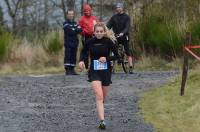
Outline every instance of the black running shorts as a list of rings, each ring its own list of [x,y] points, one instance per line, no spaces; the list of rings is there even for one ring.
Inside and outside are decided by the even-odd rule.
[[[88,77],[89,81],[88,79],[89,82],[96,81],[101,81],[102,82],[102,86],[108,86],[112,83],[111,78],[111,73],[110,69],[104,70],[96,70],[98,71],[92,70],[90,69],[88,73]]]

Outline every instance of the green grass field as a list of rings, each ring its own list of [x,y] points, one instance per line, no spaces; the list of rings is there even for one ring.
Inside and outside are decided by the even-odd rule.
[[[180,91],[181,75],[180,75],[174,79],[171,80],[171,82],[164,86],[148,91],[140,96],[142,96],[142,98],[139,104],[139,105],[141,109],[141,113],[145,120],[147,122],[153,125],[158,132],[200,132],[200,77],[200,65],[193,70],[189,70],[189,76],[186,85],[185,94],[184,96],[180,96]]]

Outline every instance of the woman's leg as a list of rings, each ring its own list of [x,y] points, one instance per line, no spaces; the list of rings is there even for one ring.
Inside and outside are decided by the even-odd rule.
[[[102,120],[104,120],[104,106],[103,102],[104,98],[103,93],[102,85],[101,81],[92,81],[92,87],[95,93],[96,97],[96,105],[99,119]]]
[[[107,86],[102,86],[103,94],[103,104],[105,102],[109,89],[109,87]]]

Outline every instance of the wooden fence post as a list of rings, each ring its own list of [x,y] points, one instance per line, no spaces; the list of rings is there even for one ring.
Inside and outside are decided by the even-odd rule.
[[[186,34],[186,41],[184,45],[183,52],[183,57],[184,55],[183,60],[184,58],[183,62],[182,77],[181,87],[180,94],[182,97],[184,95],[185,87],[186,82],[188,74],[188,54],[185,49],[185,46],[191,45],[191,34],[192,33],[188,32]]]

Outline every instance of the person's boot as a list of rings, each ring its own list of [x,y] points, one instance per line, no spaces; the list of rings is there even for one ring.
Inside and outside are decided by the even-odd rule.
[[[74,67],[70,67],[70,75],[80,75],[76,73]]]
[[[69,75],[70,74],[70,70],[69,67],[65,67],[65,75]]]

